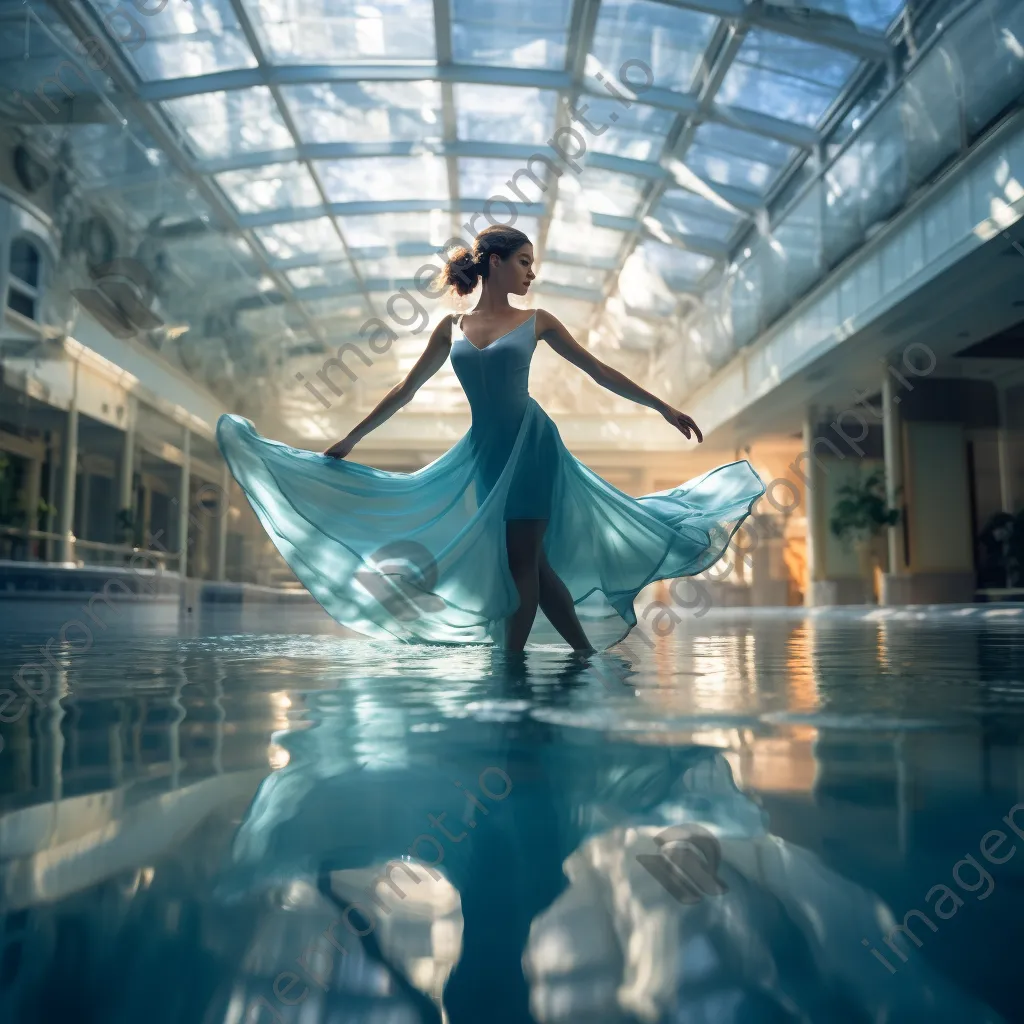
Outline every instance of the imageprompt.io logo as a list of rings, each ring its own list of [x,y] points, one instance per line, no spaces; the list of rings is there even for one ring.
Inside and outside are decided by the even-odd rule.
[[[694,904],[706,896],[718,896],[728,892],[728,887],[717,875],[721,854],[720,846],[714,835],[700,826],[693,823],[668,827],[653,837],[660,851],[655,854],[638,854],[636,859],[678,903]]]

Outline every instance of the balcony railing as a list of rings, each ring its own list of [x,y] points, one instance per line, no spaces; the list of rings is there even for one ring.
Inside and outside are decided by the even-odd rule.
[[[80,566],[127,566],[134,556],[144,558],[150,567],[159,567],[161,571],[178,568],[179,554],[172,552],[147,549],[124,544],[114,544],[71,538],[72,562]],[[63,561],[63,538],[61,534],[0,525],[0,560],[39,562]]]
[[[695,369],[687,384],[694,388],[757,337],[861,246],[947,166],[962,158],[991,125],[1024,96],[1024,3],[1019,0],[982,0],[963,5],[917,54],[902,78],[883,94],[875,108],[795,194],[791,202],[727,268],[720,282],[708,291],[705,306],[691,326],[689,364]],[[1008,193],[1007,204],[1020,197]]]

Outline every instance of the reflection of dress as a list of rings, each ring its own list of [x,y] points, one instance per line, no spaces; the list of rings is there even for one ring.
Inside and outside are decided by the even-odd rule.
[[[746,460],[725,465],[675,489],[635,498],[624,494],[577,460],[565,447],[555,425],[528,392],[529,368],[537,344],[533,317],[483,348],[476,348],[454,323],[451,362],[470,403],[472,427],[447,453],[413,474],[389,472],[297,449],[261,437],[247,419],[222,415],[216,434],[225,459],[270,536],[299,579],[336,620],[367,636],[429,642],[502,642],[506,619],[518,606],[518,593],[506,563],[505,518],[547,518],[544,546],[550,564],[569,588],[588,638],[600,650],[620,640],[636,622],[632,601],[640,590],[654,580],[698,574],[717,560],[765,487]],[[561,642],[540,611],[529,640]]]

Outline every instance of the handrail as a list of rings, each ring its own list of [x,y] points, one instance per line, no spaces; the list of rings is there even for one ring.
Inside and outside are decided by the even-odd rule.
[[[129,544],[117,544],[73,538],[72,547],[76,555],[80,549],[96,552],[123,556],[127,558],[136,555],[151,559],[154,563],[165,566],[169,563],[179,564],[180,556],[178,552],[145,548]],[[0,525],[0,539],[7,538],[19,539],[26,542],[37,541],[52,542],[59,545],[66,539],[61,534],[4,525]],[[111,561],[88,563],[76,557],[75,562],[80,566],[96,565],[109,567]],[[28,557],[14,561],[35,562],[46,561],[46,559]]]

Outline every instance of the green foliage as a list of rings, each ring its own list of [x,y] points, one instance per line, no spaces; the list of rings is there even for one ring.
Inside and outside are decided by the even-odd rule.
[[[1013,515],[1003,512],[996,513],[988,522],[978,537],[980,559],[979,572],[979,582],[982,587],[1011,588],[1021,586],[1024,579],[1024,509]]]
[[[839,498],[833,510],[830,523],[832,533],[845,542],[868,539],[877,535],[884,529],[897,523],[900,516],[899,510],[888,506],[886,497],[883,471],[876,470],[866,476],[840,487],[837,493]]]
[[[10,457],[0,451],[0,524],[10,526],[23,526],[26,519],[26,512],[23,506],[21,493],[17,490],[16,477],[16,468]]]
[[[31,509],[27,508],[28,497],[23,487],[19,488],[16,482],[17,473],[15,465],[7,454],[0,452],[0,525],[24,528],[29,524]],[[44,499],[40,498],[35,510],[37,528],[45,528],[45,518],[50,514],[56,514],[56,509]]]

